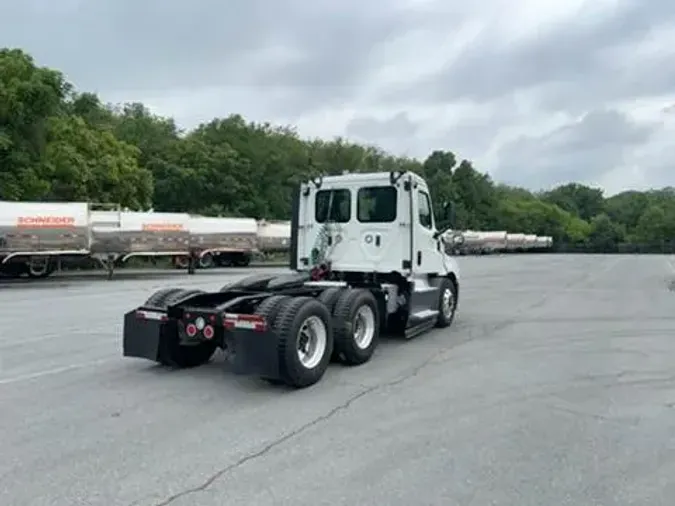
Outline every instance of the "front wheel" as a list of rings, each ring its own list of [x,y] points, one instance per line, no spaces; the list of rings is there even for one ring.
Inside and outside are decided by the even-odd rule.
[[[457,307],[457,296],[458,292],[456,283],[451,279],[447,278],[443,278],[439,287],[439,295],[438,308],[439,312],[435,326],[438,328],[445,328],[451,325],[453,321]]]

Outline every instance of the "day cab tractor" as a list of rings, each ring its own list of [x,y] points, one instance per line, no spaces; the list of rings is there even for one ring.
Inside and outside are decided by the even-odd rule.
[[[436,228],[428,185],[422,177],[409,171],[323,176],[299,185],[293,199],[290,274],[256,274],[226,285],[218,292],[174,288],[158,290],[140,307],[126,314],[124,321],[123,356],[144,358],[178,368],[194,367],[206,363],[219,347],[224,349],[235,373],[254,376],[298,388],[310,386],[321,379],[331,360],[357,366],[369,361],[383,333],[411,338],[433,328],[450,326],[457,310],[459,291],[459,270],[455,258],[447,254],[442,231]],[[445,220],[452,221],[453,206],[449,202],[443,206]]]

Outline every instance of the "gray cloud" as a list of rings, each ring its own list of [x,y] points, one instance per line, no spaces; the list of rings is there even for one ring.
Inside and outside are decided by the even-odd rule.
[[[466,99],[480,101],[491,100],[518,90],[533,89],[549,106],[574,107],[579,98],[585,102],[594,99],[610,100],[630,96],[646,96],[675,90],[675,66],[671,64],[675,49],[665,48],[647,60],[626,61],[619,57],[618,61],[609,58],[608,51],[620,45],[636,44],[651,32],[665,26],[672,26],[675,21],[675,4],[669,0],[618,0],[612,10],[604,15],[592,19],[584,9],[573,19],[560,23],[535,37],[512,43],[504,43],[487,30],[454,60],[449,62],[441,72],[414,86],[416,90],[433,103]],[[406,89],[396,91],[404,95],[412,92]]]
[[[373,119],[375,118],[360,117],[352,119],[347,125],[346,132],[348,136],[363,142],[367,142],[371,143],[374,141],[386,149],[397,151],[396,145],[403,139],[407,139],[414,138],[417,134],[419,126],[412,121],[406,112],[399,112],[383,120]]]
[[[501,164],[494,173],[499,179],[516,185],[543,188],[575,181],[583,181],[597,184],[603,174],[620,164],[627,151],[648,141],[657,128],[657,124],[648,123],[640,124],[632,121],[623,114],[613,110],[596,110],[585,115],[578,121],[563,126],[551,132],[538,136],[523,136],[503,146],[500,151]]]

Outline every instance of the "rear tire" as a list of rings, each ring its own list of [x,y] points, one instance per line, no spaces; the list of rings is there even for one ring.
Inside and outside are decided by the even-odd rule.
[[[204,342],[190,346],[180,345],[177,332],[170,338],[162,339],[160,347],[159,358],[159,362],[163,365],[175,368],[190,368],[199,366],[209,362],[216,350],[217,346],[216,342]]]
[[[208,341],[193,345],[181,345],[177,329],[165,326],[165,333],[161,338],[158,362],[163,365],[176,368],[186,368],[195,367],[207,363],[216,351],[217,343]],[[202,290],[173,288],[169,288],[158,291],[149,298],[145,305],[161,309],[165,309],[169,306],[187,298],[204,292]]]
[[[344,288],[340,287],[335,287],[333,288],[329,288],[321,292],[317,298],[321,302],[326,306],[331,314],[332,315],[334,311],[337,302],[340,296],[345,290]]]
[[[334,288],[329,288],[323,291],[318,295],[317,300],[325,304],[329,311],[333,317],[336,304],[338,300],[341,295],[346,289],[343,287],[332,287]],[[336,362],[340,360],[338,349],[334,348],[332,353],[331,360]]]
[[[183,291],[182,289],[178,288],[166,288],[157,291],[150,296],[143,305],[145,307],[150,307],[160,309],[164,309],[168,306],[165,302],[168,298],[177,293]]]
[[[282,295],[274,295],[264,300],[255,310],[255,314],[264,317],[270,330],[275,330],[274,323],[285,302],[293,297]],[[261,377],[261,379],[271,384],[276,385],[285,384],[282,379],[275,378]]]
[[[331,316],[325,305],[312,297],[297,297],[284,302],[275,322],[274,327],[279,338],[278,345],[278,358],[280,367],[281,377],[286,384],[295,388],[305,388],[318,382],[323,376],[329,364],[333,348],[333,333]]]
[[[277,317],[281,310],[282,310],[283,304],[292,298],[291,296],[283,295],[274,295],[264,300],[256,309],[254,314],[264,317],[267,322],[268,327],[274,329],[274,325]]]
[[[335,353],[346,365],[360,365],[370,360],[379,342],[380,326],[379,311],[377,301],[372,293],[365,289],[345,290],[340,296],[334,309],[335,335]]]

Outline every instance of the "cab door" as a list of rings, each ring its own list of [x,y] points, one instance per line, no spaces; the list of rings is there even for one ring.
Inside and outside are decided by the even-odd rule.
[[[413,268],[414,272],[424,274],[437,273],[442,271],[442,254],[439,241],[434,235],[436,231],[431,197],[427,186],[419,181],[413,185],[414,207],[412,215],[414,244],[414,249]]]

